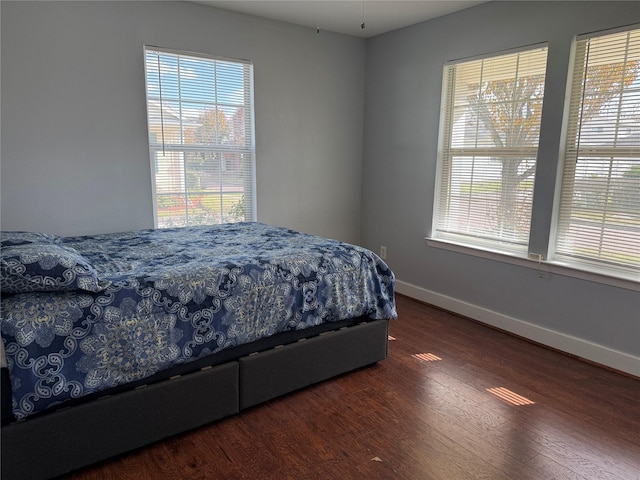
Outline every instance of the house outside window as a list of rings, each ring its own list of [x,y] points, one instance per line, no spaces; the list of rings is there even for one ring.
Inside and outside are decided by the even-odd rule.
[[[145,46],[146,93],[155,223],[158,228],[255,220],[255,160],[253,110],[253,75],[251,62],[160,49]]]

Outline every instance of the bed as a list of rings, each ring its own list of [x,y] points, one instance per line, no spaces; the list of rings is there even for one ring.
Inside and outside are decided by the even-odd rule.
[[[2,477],[15,480],[53,477],[220,419],[292,391],[383,360],[387,354],[388,320],[396,318],[393,273],[380,257],[362,247],[256,222],[162,229],[68,238],[33,232],[2,232],[0,267],[1,278],[2,384]]]

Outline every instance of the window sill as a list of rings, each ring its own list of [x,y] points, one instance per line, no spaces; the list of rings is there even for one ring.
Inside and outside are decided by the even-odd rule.
[[[640,282],[637,278],[633,278],[631,274],[627,277],[617,276],[608,273],[592,271],[575,267],[552,261],[537,261],[513,254],[504,253],[493,250],[486,250],[442,240],[425,237],[427,244],[432,247],[492,260],[528,268],[542,272],[547,272],[594,282],[616,287],[637,291],[640,291]]]

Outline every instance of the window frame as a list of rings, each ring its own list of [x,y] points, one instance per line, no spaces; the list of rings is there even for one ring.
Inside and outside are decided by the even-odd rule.
[[[176,226],[225,223],[229,221],[257,221],[255,145],[255,116],[253,66],[252,61],[148,45],[144,45],[143,51],[145,78],[145,91],[148,140],[152,189],[154,228],[169,228]],[[190,91],[191,98],[185,100],[179,86],[177,97],[170,101],[179,106],[177,117],[179,125],[178,141],[172,140],[169,134],[165,135],[164,113],[167,109],[163,103],[170,103],[162,95],[162,87],[160,59],[162,55],[176,57],[176,61],[211,62],[210,67],[217,69],[219,64],[228,64],[237,65],[242,71],[243,101],[231,107],[218,99],[217,90],[225,77],[216,72],[211,88],[216,92],[216,101],[203,101],[204,95]],[[195,194],[188,185],[188,154],[214,155],[222,170],[225,155],[236,155],[242,172],[239,180],[243,182],[241,207],[244,216],[238,220],[226,217],[223,196],[227,193],[221,185],[220,191],[198,191],[201,196],[210,198],[209,202],[220,203],[219,221],[194,222],[189,217],[195,212],[189,196]],[[185,140],[183,123],[186,115],[182,110],[184,103],[199,103],[212,105],[217,115],[225,108],[243,108],[242,132],[247,136],[245,145],[226,145],[221,142],[196,143]],[[158,154],[164,156],[177,154],[179,158],[173,159],[182,163],[180,180],[172,180],[183,184],[174,191],[160,193],[158,183]],[[160,221],[158,201],[161,196],[183,197],[183,221],[173,225],[171,219],[167,225]],[[160,134],[152,130],[152,108],[157,108],[160,113]],[[150,75],[158,78],[159,97],[150,94]],[[157,57],[157,73],[151,73],[148,56]],[[180,70],[176,75],[180,86]],[[159,106],[152,107],[151,102],[159,103]],[[171,173],[165,179],[173,178]]]
[[[574,257],[558,252],[562,228],[568,228],[571,220],[571,212],[565,224],[567,202],[572,203],[567,197],[573,195],[573,190],[576,180],[574,173],[581,154],[589,158],[601,157],[610,159],[612,166],[615,161],[614,157],[638,158],[640,154],[637,147],[621,147],[605,145],[600,146],[587,144],[580,146],[581,120],[580,113],[583,101],[582,86],[588,66],[588,43],[591,39],[633,31],[640,31],[640,23],[579,35],[573,39],[565,94],[566,94],[562,132],[552,216],[552,223],[549,241],[548,256],[550,263],[578,271],[587,272],[604,278],[606,283],[610,283],[610,279],[629,280],[636,283],[633,289],[638,289],[637,285],[640,280],[640,270],[630,266],[620,266],[611,261]],[[620,125],[619,115],[622,108],[621,102],[617,107],[616,132]],[[608,172],[607,182],[611,182],[612,171]],[[634,81],[640,82],[640,72]],[[640,96],[640,83],[637,89]],[[606,215],[607,207],[602,213]],[[611,126],[608,122],[604,126]]]
[[[463,248],[525,258],[528,256],[532,217],[530,211],[527,239],[519,242],[510,242],[505,238],[483,238],[479,236],[458,234],[454,232],[445,232],[439,226],[444,207],[443,200],[450,201],[450,196],[443,194],[443,190],[448,190],[452,178],[448,174],[445,181],[445,169],[451,169],[453,157],[464,155],[470,157],[508,157],[516,155],[533,159],[536,166],[540,140],[541,118],[538,125],[537,142],[535,146],[521,146],[516,148],[502,147],[456,147],[452,145],[452,134],[454,127],[453,117],[455,89],[450,85],[456,81],[451,79],[456,73],[450,74],[449,69],[456,65],[495,59],[501,57],[545,50],[544,74],[545,78],[548,61],[548,44],[543,42],[471,57],[467,57],[446,62],[443,67],[437,156],[432,223],[427,239],[438,245],[457,245]],[[533,210],[533,189],[532,185],[530,206]],[[535,183],[535,172],[530,178]],[[540,103],[544,104],[544,93]]]

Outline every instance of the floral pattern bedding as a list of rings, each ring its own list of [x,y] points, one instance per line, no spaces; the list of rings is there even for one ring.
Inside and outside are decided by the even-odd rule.
[[[1,284],[1,329],[12,386],[14,416],[19,419],[71,399],[150,376],[160,371],[225,349],[289,330],[302,329],[322,323],[363,316],[375,319],[396,317],[393,273],[379,257],[364,248],[283,228],[250,222],[234,224],[142,231],[79,237],[63,237],[27,232],[1,232],[0,264]]]

